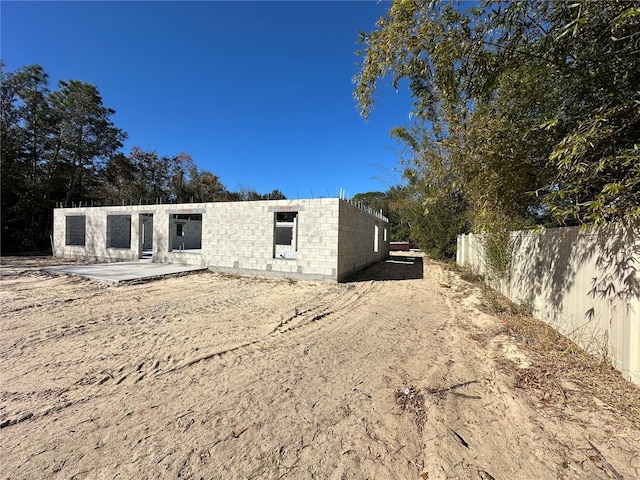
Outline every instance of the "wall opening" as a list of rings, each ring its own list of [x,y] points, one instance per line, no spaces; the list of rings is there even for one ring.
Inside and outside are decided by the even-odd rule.
[[[107,248],[114,248],[131,249],[131,215],[107,215],[107,229],[106,236],[107,234],[106,244]]]
[[[65,217],[65,245],[70,246],[85,246],[86,226],[86,215],[71,215]]]
[[[374,225],[374,246],[373,250],[376,254],[379,250],[379,227],[376,223],[376,225]]]
[[[169,225],[171,241],[169,251],[200,251],[202,247],[202,214],[172,214],[170,217],[170,225]]]
[[[387,233],[388,231],[386,227],[385,227],[383,231],[383,241],[386,242],[387,242],[388,238],[387,237],[388,233]]]
[[[148,214],[140,214],[140,227],[142,231],[139,236],[141,243],[141,258],[153,258],[153,214],[146,213]]]
[[[298,212],[274,212],[274,258],[289,259],[297,259],[297,234]]]

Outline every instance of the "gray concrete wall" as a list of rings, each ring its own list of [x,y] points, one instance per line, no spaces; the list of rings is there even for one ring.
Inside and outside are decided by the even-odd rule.
[[[243,272],[327,281],[340,281],[352,273],[388,255],[388,243],[383,235],[389,224],[383,217],[374,215],[343,200],[333,199],[316,199],[210,203],[144,206],[63,208],[54,210],[54,256],[111,261],[136,259],[141,257],[143,249],[151,246],[149,227],[152,227],[153,262],[206,266],[217,271]],[[130,248],[107,247],[107,216],[124,216],[131,217]],[[277,251],[275,241],[277,212],[296,212],[295,247]],[[65,233],[66,217],[74,215],[86,215],[86,246],[66,246]],[[189,215],[202,214],[202,221],[185,221],[185,233],[201,240],[201,249],[194,243],[189,243],[193,249],[176,250],[176,244],[185,238],[175,236],[176,228],[174,215]],[[378,251],[374,253],[374,229],[378,226]],[[143,239],[143,224],[148,226]],[[152,218],[143,214],[154,214]]]
[[[203,245],[202,254],[207,265],[215,266],[218,270],[233,271],[238,270],[262,274],[279,275],[294,278],[304,278],[335,281],[337,264],[337,239],[338,217],[337,199],[319,199],[317,200],[288,200],[223,203],[211,203],[203,219]],[[275,251],[275,229],[276,215],[278,211],[289,212],[297,212],[297,245],[296,258],[280,258]]]
[[[68,208],[54,209],[53,252],[54,256],[77,259],[113,261],[122,261],[138,259],[141,255],[141,248],[139,244],[139,219],[138,215],[132,215],[132,209],[125,207],[82,207],[80,208]],[[108,245],[108,224],[107,217],[112,215],[119,216],[131,216],[130,239],[130,248],[114,247]],[[82,215],[85,219],[85,245],[67,245],[66,231],[69,224],[67,218]],[[78,230],[71,234],[75,236],[80,235],[80,231]],[[120,222],[118,227],[123,227]]]
[[[339,207],[339,218],[340,216],[338,247],[338,281],[342,281],[352,274],[368,265],[387,258],[389,251],[389,225],[386,218],[373,215],[344,200],[340,200]]]

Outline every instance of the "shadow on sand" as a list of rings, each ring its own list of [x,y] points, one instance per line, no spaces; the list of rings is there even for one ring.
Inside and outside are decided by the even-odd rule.
[[[345,282],[382,281],[423,279],[423,258],[419,256],[413,256],[393,255],[384,260],[376,263],[356,273],[345,280]]]

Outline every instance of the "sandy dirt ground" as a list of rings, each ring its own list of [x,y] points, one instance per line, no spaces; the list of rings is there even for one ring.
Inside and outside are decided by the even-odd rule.
[[[637,422],[609,407],[596,392],[581,388],[577,381],[555,381],[561,396],[522,384],[520,374],[535,363],[518,339],[505,334],[499,318],[481,312],[479,289],[463,281],[457,274],[418,256],[397,256],[364,271],[345,284],[331,284],[229,275],[206,272],[143,283],[111,286],[80,278],[46,276],[36,269],[59,259],[3,257],[0,273],[0,477],[15,479],[133,479],[156,478],[231,479],[579,479],[640,478],[640,430]]]

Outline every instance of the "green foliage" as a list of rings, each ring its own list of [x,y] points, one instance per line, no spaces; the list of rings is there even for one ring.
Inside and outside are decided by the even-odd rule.
[[[97,201],[102,204],[121,204],[187,203],[194,202],[271,200],[286,199],[284,194],[276,189],[269,193],[261,194],[252,189],[243,187],[237,192],[228,191],[218,176],[207,170],[199,170],[192,157],[185,152],[173,157],[159,155],[154,151],[146,151],[134,146],[128,156],[121,153],[112,156],[100,173],[101,178],[100,187],[97,193]]]
[[[507,286],[509,285],[511,262],[514,245],[514,241],[507,229],[495,230],[489,232],[484,235],[482,241],[484,249],[487,272],[488,279],[492,281],[504,281]]]
[[[1,132],[1,154],[0,173],[2,196],[2,245],[22,243],[25,249],[35,249],[43,240],[39,225],[46,222],[48,217],[42,208],[43,197],[42,193],[50,178],[45,170],[44,156],[51,147],[52,125],[50,109],[47,100],[49,93],[47,86],[48,79],[41,67],[31,66],[16,72],[6,72],[3,67],[1,75],[2,101]]]
[[[56,201],[69,202],[77,201],[94,190],[98,180],[97,173],[99,166],[120,147],[126,135],[114,126],[110,119],[114,111],[103,106],[101,98],[95,86],[76,81],[60,82],[58,90],[52,93],[48,88],[48,78],[41,66],[33,65],[11,72],[2,71],[2,152],[1,165],[2,187],[2,251],[35,250],[49,246],[49,233],[51,229],[51,213]]]
[[[49,100],[53,122],[52,151],[47,153],[48,163],[54,171],[53,175],[65,188],[63,203],[68,204],[72,201],[84,198],[94,190],[98,179],[96,173],[102,164],[122,146],[122,141],[126,140],[126,134],[116,127],[110,118],[116,111],[103,106],[101,97],[96,86],[74,80],[68,82],[60,81],[57,90],[50,95]]]
[[[410,221],[413,217],[412,214],[405,209],[402,203],[406,197],[406,191],[405,187],[395,186],[384,192],[376,191],[356,194],[352,200],[369,207],[375,211],[381,211],[389,220],[390,241],[413,241],[411,234]]]
[[[353,196],[352,200],[368,207],[375,211],[381,211],[389,220],[389,240],[393,242],[408,241],[409,237],[407,230],[403,227],[402,214],[396,208],[392,207],[395,195],[395,189],[393,188],[386,192],[373,192],[359,193]]]
[[[540,2],[536,0],[515,2],[495,0],[472,5],[454,1],[396,0],[371,33],[361,33],[362,59],[354,93],[364,117],[369,117],[375,102],[375,92],[382,80],[390,79],[397,89],[401,79],[407,80],[414,101],[412,125],[394,130],[394,135],[412,151],[411,161],[429,190],[459,192],[469,204],[472,227],[482,232],[539,225],[584,223],[599,224],[615,221],[632,224],[640,219],[640,103],[640,10],[633,3],[621,0]]]
[[[457,234],[468,233],[467,214],[467,205],[463,198],[457,193],[450,193],[445,195],[431,196],[426,202],[423,195],[419,194],[401,204],[406,210],[406,214],[409,218],[411,228],[410,237],[414,244],[432,258],[437,259],[448,260],[455,258],[457,245]]]
[[[405,175],[407,182],[404,186],[394,186],[385,192],[369,192],[355,195],[352,199],[377,210],[382,210],[390,222],[390,241],[409,241],[411,246],[419,249],[436,259],[450,259],[455,257],[458,233],[468,233],[467,214],[467,204],[461,196],[455,192],[434,196],[432,191],[425,191],[425,183],[416,178],[416,172],[408,169]]]
[[[394,128],[390,135],[397,140],[403,148],[400,153],[405,170],[403,175],[407,183],[401,200],[395,203],[396,207],[403,210],[411,225],[411,238],[416,245],[433,258],[449,260],[455,256],[457,245],[457,235],[469,232],[470,206],[468,200],[457,186],[455,174],[448,166],[443,151],[437,144],[432,142],[432,137],[423,123],[417,121],[411,126]]]

